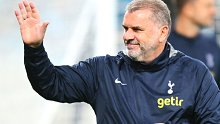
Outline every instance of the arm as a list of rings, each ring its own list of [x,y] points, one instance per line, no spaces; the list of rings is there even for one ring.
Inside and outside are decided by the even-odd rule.
[[[220,92],[214,79],[208,69],[204,75],[201,86],[199,88],[198,95],[197,93],[196,101],[195,112],[197,113],[196,117],[197,123],[205,124],[206,123],[214,123],[212,124],[220,123]]]
[[[98,59],[90,59],[87,61],[81,62],[78,64],[71,67],[69,66],[55,66],[51,63],[43,46],[43,39],[45,34],[46,28],[49,22],[44,22],[42,26],[40,22],[40,17],[36,7],[32,2],[28,3],[26,0],[22,2],[24,3],[19,3],[19,7],[21,12],[21,16],[18,11],[19,10],[15,10],[15,14],[20,25],[20,29],[22,37],[24,44],[24,59],[25,67],[27,72],[28,78],[34,90],[38,92],[42,96],[47,99],[62,102],[68,102],[68,103],[72,102],[83,101],[89,103],[92,99],[94,95],[95,91],[97,87],[96,82],[96,60]]]
[[[90,103],[93,99],[95,95],[96,91],[98,87],[97,78],[97,72],[101,72],[99,71],[103,69],[99,69],[100,62],[103,63],[102,59],[98,58],[89,59],[85,61],[79,62],[78,64],[71,66],[55,66],[51,63],[43,46],[43,44],[37,47],[33,48],[25,44],[24,43],[25,47],[24,59],[25,67],[27,72],[28,78],[34,90],[40,94],[40,95],[46,99],[61,102],[69,102],[67,103],[75,102],[85,102]]]

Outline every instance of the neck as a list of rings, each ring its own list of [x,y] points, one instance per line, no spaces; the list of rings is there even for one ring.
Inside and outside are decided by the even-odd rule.
[[[191,38],[196,37],[199,33],[199,26],[192,22],[190,19],[180,15],[181,16],[178,16],[175,26],[175,31],[180,34],[186,37]]]

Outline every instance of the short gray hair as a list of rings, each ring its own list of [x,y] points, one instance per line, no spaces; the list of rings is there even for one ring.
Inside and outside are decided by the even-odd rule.
[[[134,12],[134,11],[143,9],[147,9],[151,10],[152,14],[151,18],[153,21],[161,26],[165,25],[169,27],[170,31],[171,29],[171,22],[172,24],[171,20],[170,11],[165,3],[161,0],[134,0],[128,4],[126,8],[126,11],[130,13]]]

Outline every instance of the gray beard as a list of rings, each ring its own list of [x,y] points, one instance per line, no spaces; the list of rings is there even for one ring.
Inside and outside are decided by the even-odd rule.
[[[127,47],[126,50],[123,51],[125,54],[126,55],[131,59],[134,61],[136,61],[143,62],[145,58],[149,57],[148,56],[148,53],[155,50],[157,48],[155,47],[148,48],[148,51],[146,50],[147,48],[143,47],[139,48],[141,49],[141,53],[137,54],[139,55],[136,54],[132,55],[134,54],[129,54],[128,49],[127,51]]]
[[[131,59],[134,61],[142,61],[144,60],[140,60],[143,59],[143,55],[144,57],[143,53],[140,55],[136,56],[128,53],[128,50],[127,49],[123,51],[125,55],[126,55]]]

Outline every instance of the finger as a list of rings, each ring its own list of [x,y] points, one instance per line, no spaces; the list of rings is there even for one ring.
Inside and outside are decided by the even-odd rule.
[[[32,14],[33,17],[37,19],[40,19],[40,16],[38,11],[36,7],[33,2],[30,2],[29,4],[31,8]]]
[[[23,18],[24,19],[28,18],[27,17],[27,14],[24,7],[22,3],[20,1],[19,5],[20,11]]]
[[[15,10],[15,14],[19,24],[21,25],[23,21],[23,19],[21,15],[20,15],[18,10]]]
[[[24,0],[23,3],[25,7],[27,15],[27,18],[33,17],[31,16],[32,14],[30,6],[26,0]]]

